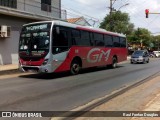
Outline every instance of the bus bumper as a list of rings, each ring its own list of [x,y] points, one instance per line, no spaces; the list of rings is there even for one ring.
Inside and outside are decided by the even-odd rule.
[[[48,65],[42,66],[27,66],[21,65],[20,64],[19,69],[24,72],[29,72],[42,73],[51,73],[54,71],[51,69],[51,65],[49,63]]]

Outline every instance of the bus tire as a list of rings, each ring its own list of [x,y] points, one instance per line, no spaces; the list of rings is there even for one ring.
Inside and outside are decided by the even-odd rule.
[[[71,64],[70,71],[71,74],[73,75],[77,75],[79,72],[81,67],[79,62],[77,60],[73,60]]]
[[[113,57],[112,62],[112,67],[113,69],[117,68],[117,58],[115,57]]]

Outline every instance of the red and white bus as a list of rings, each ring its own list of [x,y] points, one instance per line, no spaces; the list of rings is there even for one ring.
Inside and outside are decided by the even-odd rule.
[[[56,72],[69,71],[73,74],[79,74],[80,69],[99,66],[112,65],[113,69],[117,67],[117,63],[127,60],[127,44],[125,35],[120,34],[106,31],[106,30],[84,26],[77,25],[61,21],[44,21],[42,22],[37,22],[24,25],[21,32],[20,36],[19,47],[19,64],[20,68],[24,71],[34,71],[42,73],[49,73]]]

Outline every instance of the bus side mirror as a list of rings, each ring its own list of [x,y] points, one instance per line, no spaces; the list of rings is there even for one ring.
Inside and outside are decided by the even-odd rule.
[[[60,31],[59,27],[56,27],[56,33],[59,34],[60,34]]]

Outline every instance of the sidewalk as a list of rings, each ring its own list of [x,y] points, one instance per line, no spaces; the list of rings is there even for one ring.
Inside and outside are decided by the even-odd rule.
[[[130,60],[131,58],[131,56],[127,56],[127,60]]]
[[[18,69],[18,65],[14,64],[11,64],[7,65],[0,65],[0,75],[11,73],[14,72],[12,73],[17,72],[20,71]]]
[[[134,111],[153,111],[153,113],[157,111],[157,112],[160,111],[160,75],[158,75],[158,76],[150,80],[143,84],[132,89],[127,92],[126,92],[121,95],[114,98],[110,101],[103,104],[97,107],[90,111]],[[81,117],[74,119],[77,120],[115,120],[160,120],[160,113],[158,117],[133,117],[135,116],[127,117]],[[54,120],[53,118],[52,120]],[[76,112],[76,109],[75,110]]]

